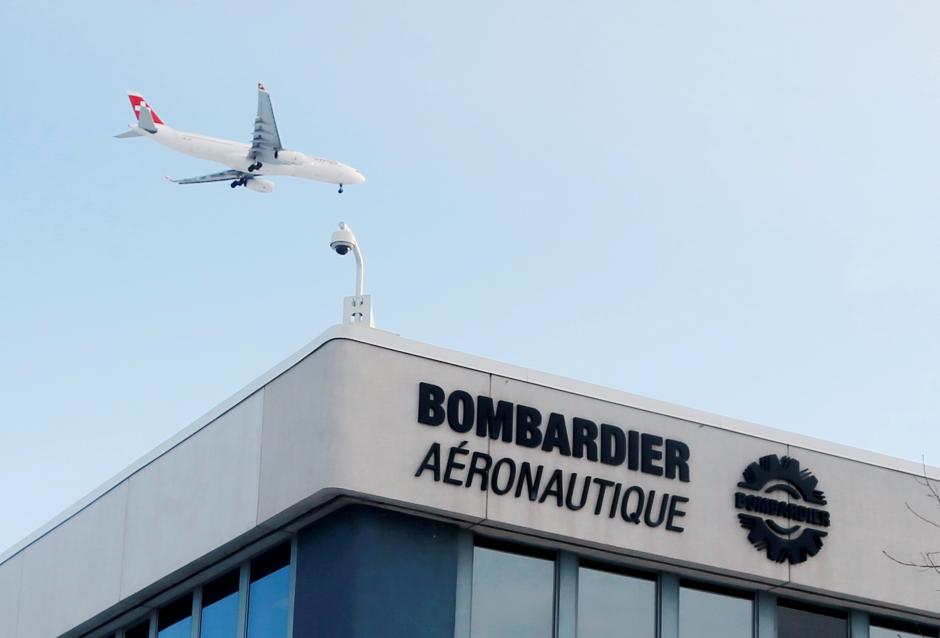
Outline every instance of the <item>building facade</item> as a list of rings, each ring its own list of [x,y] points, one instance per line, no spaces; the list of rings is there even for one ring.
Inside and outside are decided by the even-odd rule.
[[[928,487],[940,470],[408,341],[388,332],[338,325],[0,557],[0,636],[15,638],[345,638],[425,636],[431,638],[749,638],[935,636],[940,625],[940,572],[901,565],[937,548],[938,529],[915,515],[937,507]]]

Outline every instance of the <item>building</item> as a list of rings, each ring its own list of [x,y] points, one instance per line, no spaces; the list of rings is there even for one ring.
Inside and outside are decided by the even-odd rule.
[[[900,565],[885,554],[905,560],[938,548],[938,530],[911,512],[932,513],[922,468],[911,463],[445,350],[359,326],[337,326],[230,399],[4,555],[0,564],[0,636],[12,638],[297,638],[318,637],[549,638],[654,637],[670,638],[936,636],[940,622],[940,573]]]

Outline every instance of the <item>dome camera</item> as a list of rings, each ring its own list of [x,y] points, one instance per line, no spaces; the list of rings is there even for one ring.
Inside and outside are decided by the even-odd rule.
[[[374,322],[371,303],[371,296],[363,294],[364,282],[364,260],[359,246],[351,228],[343,222],[340,222],[338,230],[334,231],[331,237],[330,246],[338,255],[344,255],[352,251],[356,264],[356,289],[355,296],[344,297],[344,323],[362,324],[374,328]]]
[[[342,221],[339,225],[339,229],[332,234],[330,246],[337,254],[344,255],[357,246],[356,239],[350,228]]]

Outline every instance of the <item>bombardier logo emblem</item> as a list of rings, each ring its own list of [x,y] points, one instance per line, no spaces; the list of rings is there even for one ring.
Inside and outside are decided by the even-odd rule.
[[[817,489],[818,480],[810,471],[801,469],[799,461],[787,456],[768,455],[749,465],[743,472],[743,479],[737,486],[753,493],[737,491],[734,498],[735,508],[749,513],[739,513],[738,518],[742,527],[748,530],[748,540],[759,550],[766,550],[767,559],[780,563],[787,561],[791,564],[802,563],[819,552],[828,533],[824,529],[830,526],[829,512],[814,506],[825,506],[827,502],[824,493]]]

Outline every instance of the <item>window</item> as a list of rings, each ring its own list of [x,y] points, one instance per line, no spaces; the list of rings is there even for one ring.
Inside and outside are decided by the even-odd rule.
[[[656,638],[656,582],[654,578],[613,571],[609,568],[583,562],[578,571],[578,595],[577,638]]]
[[[708,588],[696,583],[682,583],[679,596],[679,638],[751,638],[753,631],[753,606],[752,595],[722,588]],[[814,635],[809,632],[802,637]]]
[[[544,638],[553,636],[554,612],[554,555],[549,553],[520,553],[519,549],[479,545],[474,548],[471,605],[471,638]]]
[[[192,595],[190,594],[175,601],[158,610],[158,638],[190,638],[192,631]]]
[[[237,570],[211,582],[203,587],[200,634],[200,638],[236,638],[237,633],[238,619],[239,574]]]
[[[869,638],[936,638],[938,634],[937,630],[914,623],[872,618],[869,634]]]
[[[291,543],[285,543],[239,566],[164,606],[156,614],[155,627],[151,627],[150,619],[140,621],[123,631],[124,638],[149,638],[154,628],[156,638],[191,638],[197,632],[199,638],[238,638],[240,631],[243,638],[287,638],[290,614],[291,594]],[[201,621],[195,626],[197,618]]]
[[[816,638],[848,638],[848,628],[847,613],[780,599],[778,603],[777,614],[778,638],[802,638],[809,636]]]
[[[250,568],[250,583],[248,595],[248,607],[247,634],[248,638],[287,638],[290,585],[290,545],[286,543],[251,561]]]
[[[125,631],[124,636],[126,638],[149,638],[149,631],[150,623],[148,619]]]

